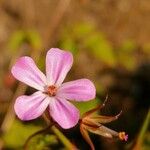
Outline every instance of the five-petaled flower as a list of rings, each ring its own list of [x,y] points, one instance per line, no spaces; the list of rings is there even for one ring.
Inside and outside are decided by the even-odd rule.
[[[71,68],[73,62],[73,58],[71,53],[66,51],[61,50],[57,48],[52,48],[47,52],[46,61],[46,76],[38,69],[31,57],[26,56],[19,58],[14,66],[13,66],[11,71],[14,77],[20,81],[38,90],[38,91],[33,94],[29,96],[24,95],[17,98],[14,107],[16,113],[18,117],[22,120],[31,120],[36,118],[43,114],[43,113],[47,108],[50,115],[54,121],[58,123],[61,127],[66,129],[74,126],[78,123],[79,119],[79,110],[67,100],[82,101],[87,101],[95,98],[95,87],[91,81],[87,79],[81,79],[64,83],[63,82],[67,74]]]

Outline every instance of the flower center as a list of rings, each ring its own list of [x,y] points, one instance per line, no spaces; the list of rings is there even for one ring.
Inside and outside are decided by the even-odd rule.
[[[56,86],[52,85],[48,87],[47,88],[45,93],[52,97],[52,96],[56,96],[57,89]]]

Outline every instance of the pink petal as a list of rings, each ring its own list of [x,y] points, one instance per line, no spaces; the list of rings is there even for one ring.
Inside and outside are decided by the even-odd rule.
[[[50,114],[54,120],[55,121],[63,128],[66,129],[74,127],[78,122],[79,118],[79,112],[76,107],[66,100],[64,99],[56,98],[52,98],[50,102],[49,109]]]
[[[44,74],[38,69],[33,60],[29,57],[25,56],[26,57],[21,57],[12,68],[11,73],[12,71],[13,76],[20,81],[25,83],[30,86],[34,88],[42,91],[44,90],[44,86],[46,85],[46,78]]]
[[[63,83],[59,89],[58,90],[57,95],[60,97],[62,97],[69,100],[82,101],[87,101],[95,98],[96,90],[94,85],[90,80],[86,79],[80,79],[78,80],[77,80],[69,82]]]
[[[46,58],[46,70],[47,80],[49,85],[54,85],[54,84],[58,86],[61,85],[61,84],[64,80],[68,72],[71,68],[73,62],[73,58],[71,53],[66,51],[61,50],[57,48],[51,48],[48,52]]]
[[[36,118],[40,116],[44,112],[47,107],[49,103],[49,100],[46,95],[45,95],[41,92],[39,91],[35,93],[30,96],[25,96],[25,95],[18,97],[15,103],[14,108],[17,115],[21,120],[31,120]]]

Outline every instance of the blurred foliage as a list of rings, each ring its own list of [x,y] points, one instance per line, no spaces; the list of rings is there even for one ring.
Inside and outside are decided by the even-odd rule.
[[[19,51],[18,50],[24,43],[28,43],[33,49],[37,49],[42,48],[42,44],[40,36],[36,31],[32,30],[28,31],[20,30],[19,31],[15,31],[12,35],[8,44],[9,50],[10,48],[13,54],[15,51]]]
[[[139,150],[137,149],[142,150],[147,150],[150,146],[150,139],[149,134],[150,134],[148,131],[147,133],[150,123],[150,110],[149,110],[146,118],[141,129],[136,142],[135,146],[134,146],[133,150]]]
[[[144,150],[149,150],[150,146],[150,132],[147,132],[145,135],[144,139],[143,140],[144,143],[143,144],[141,149]]]
[[[109,65],[114,66],[116,63],[116,61],[113,53],[111,44],[109,43],[101,32],[97,32],[95,28],[90,24],[84,23],[80,23],[82,24],[77,24],[73,26],[64,30],[62,34],[62,41],[60,42],[60,46],[65,49],[68,49],[73,50],[74,53],[77,53],[79,50],[84,49],[88,50],[91,53],[97,58],[103,62]],[[82,45],[81,46],[81,47],[78,46]]]
[[[144,45],[143,50],[146,54],[150,55],[150,43],[148,43]]]
[[[3,137],[5,144],[9,149],[9,147],[12,148],[18,148],[22,147],[28,137],[35,132],[41,129],[41,127],[37,125],[29,124],[23,124],[21,121],[15,120],[12,125],[10,129]],[[17,143],[16,141],[17,138]]]
[[[116,61],[115,56],[113,52],[112,46],[110,44],[104,37],[103,35],[99,33],[94,33],[96,34],[89,35],[87,39],[84,42],[85,46],[86,45],[85,49],[87,46],[87,50],[88,49],[92,52],[94,56],[103,62],[111,66],[115,66],[116,65]]]
[[[58,144],[58,141],[56,136],[54,135],[42,134],[44,135],[39,135],[35,137],[30,141],[28,145],[29,145],[28,148],[28,150],[50,150],[50,148],[53,144],[54,145]]]
[[[67,26],[62,32],[59,44],[60,44],[60,47],[65,49],[70,50],[75,54],[76,54],[82,50],[86,50],[87,52],[91,54],[97,59],[103,63],[111,67],[116,67],[120,66],[120,65],[128,70],[132,70],[136,68],[137,66],[138,57],[136,57],[137,49],[138,49],[137,45],[134,41],[129,39],[124,41],[120,46],[116,47],[114,47],[110,41],[106,38],[102,32],[98,31],[98,30],[93,24],[87,23],[77,23],[79,24],[74,24],[70,26]],[[145,53],[149,53],[150,51],[149,50],[150,46],[148,44],[144,46],[146,47],[140,50]]]
[[[21,121],[15,120],[9,131],[3,136],[4,143],[6,147],[7,148],[16,149],[20,150],[29,136],[38,131],[42,129],[43,127],[39,125],[35,125],[30,123],[25,123],[24,125]],[[51,145],[59,143],[55,135],[51,135],[47,133],[48,134],[42,134],[37,135],[31,139],[32,140],[28,143],[29,147],[29,150],[46,150],[46,146],[48,150],[48,146]],[[17,139],[17,143],[16,141]]]
[[[11,52],[17,51],[20,46],[21,46],[24,41],[25,37],[25,35],[23,31],[16,31],[12,36],[10,39],[9,44],[9,48],[13,51]]]
[[[135,43],[133,42],[135,41],[127,40],[126,42],[125,40],[119,48],[118,51],[118,59],[119,63],[121,63],[125,68],[129,70],[133,70],[136,66],[137,62],[136,61],[136,56],[135,58],[134,53],[137,48]]]

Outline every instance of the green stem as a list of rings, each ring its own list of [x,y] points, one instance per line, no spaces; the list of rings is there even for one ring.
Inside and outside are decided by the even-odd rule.
[[[146,118],[144,122],[141,130],[138,137],[136,144],[133,149],[134,150],[136,150],[141,147],[141,145],[143,141],[144,137],[149,125],[150,119],[150,108],[147,114]]]
[[[53,132],[59,139],[68,150],[77,150],[76,146],[72,144],[68,138],[55,126],[52,126],[51,129]],[[48,124],[52,121],[49,115],[49,113],[47,113],[47,111],[42,115],[44,116],[42,116],[46,123]]]
[[[56,134],[54,135],[58,135],[57,136],[68,150],[77,150],[77,148],[67,139],[68,138],[64,136],[64,134],[56,127],[54,126],[50,129]]]
[[[47,129],[48,131],[50,127],[51,128],[53,124],[52,124],[47,127],[43,129],[36,132],[30,136],[29,136],[24,145],[24,150],[28,150],[28,146],[33,137],[34,137],[47,131]]]

